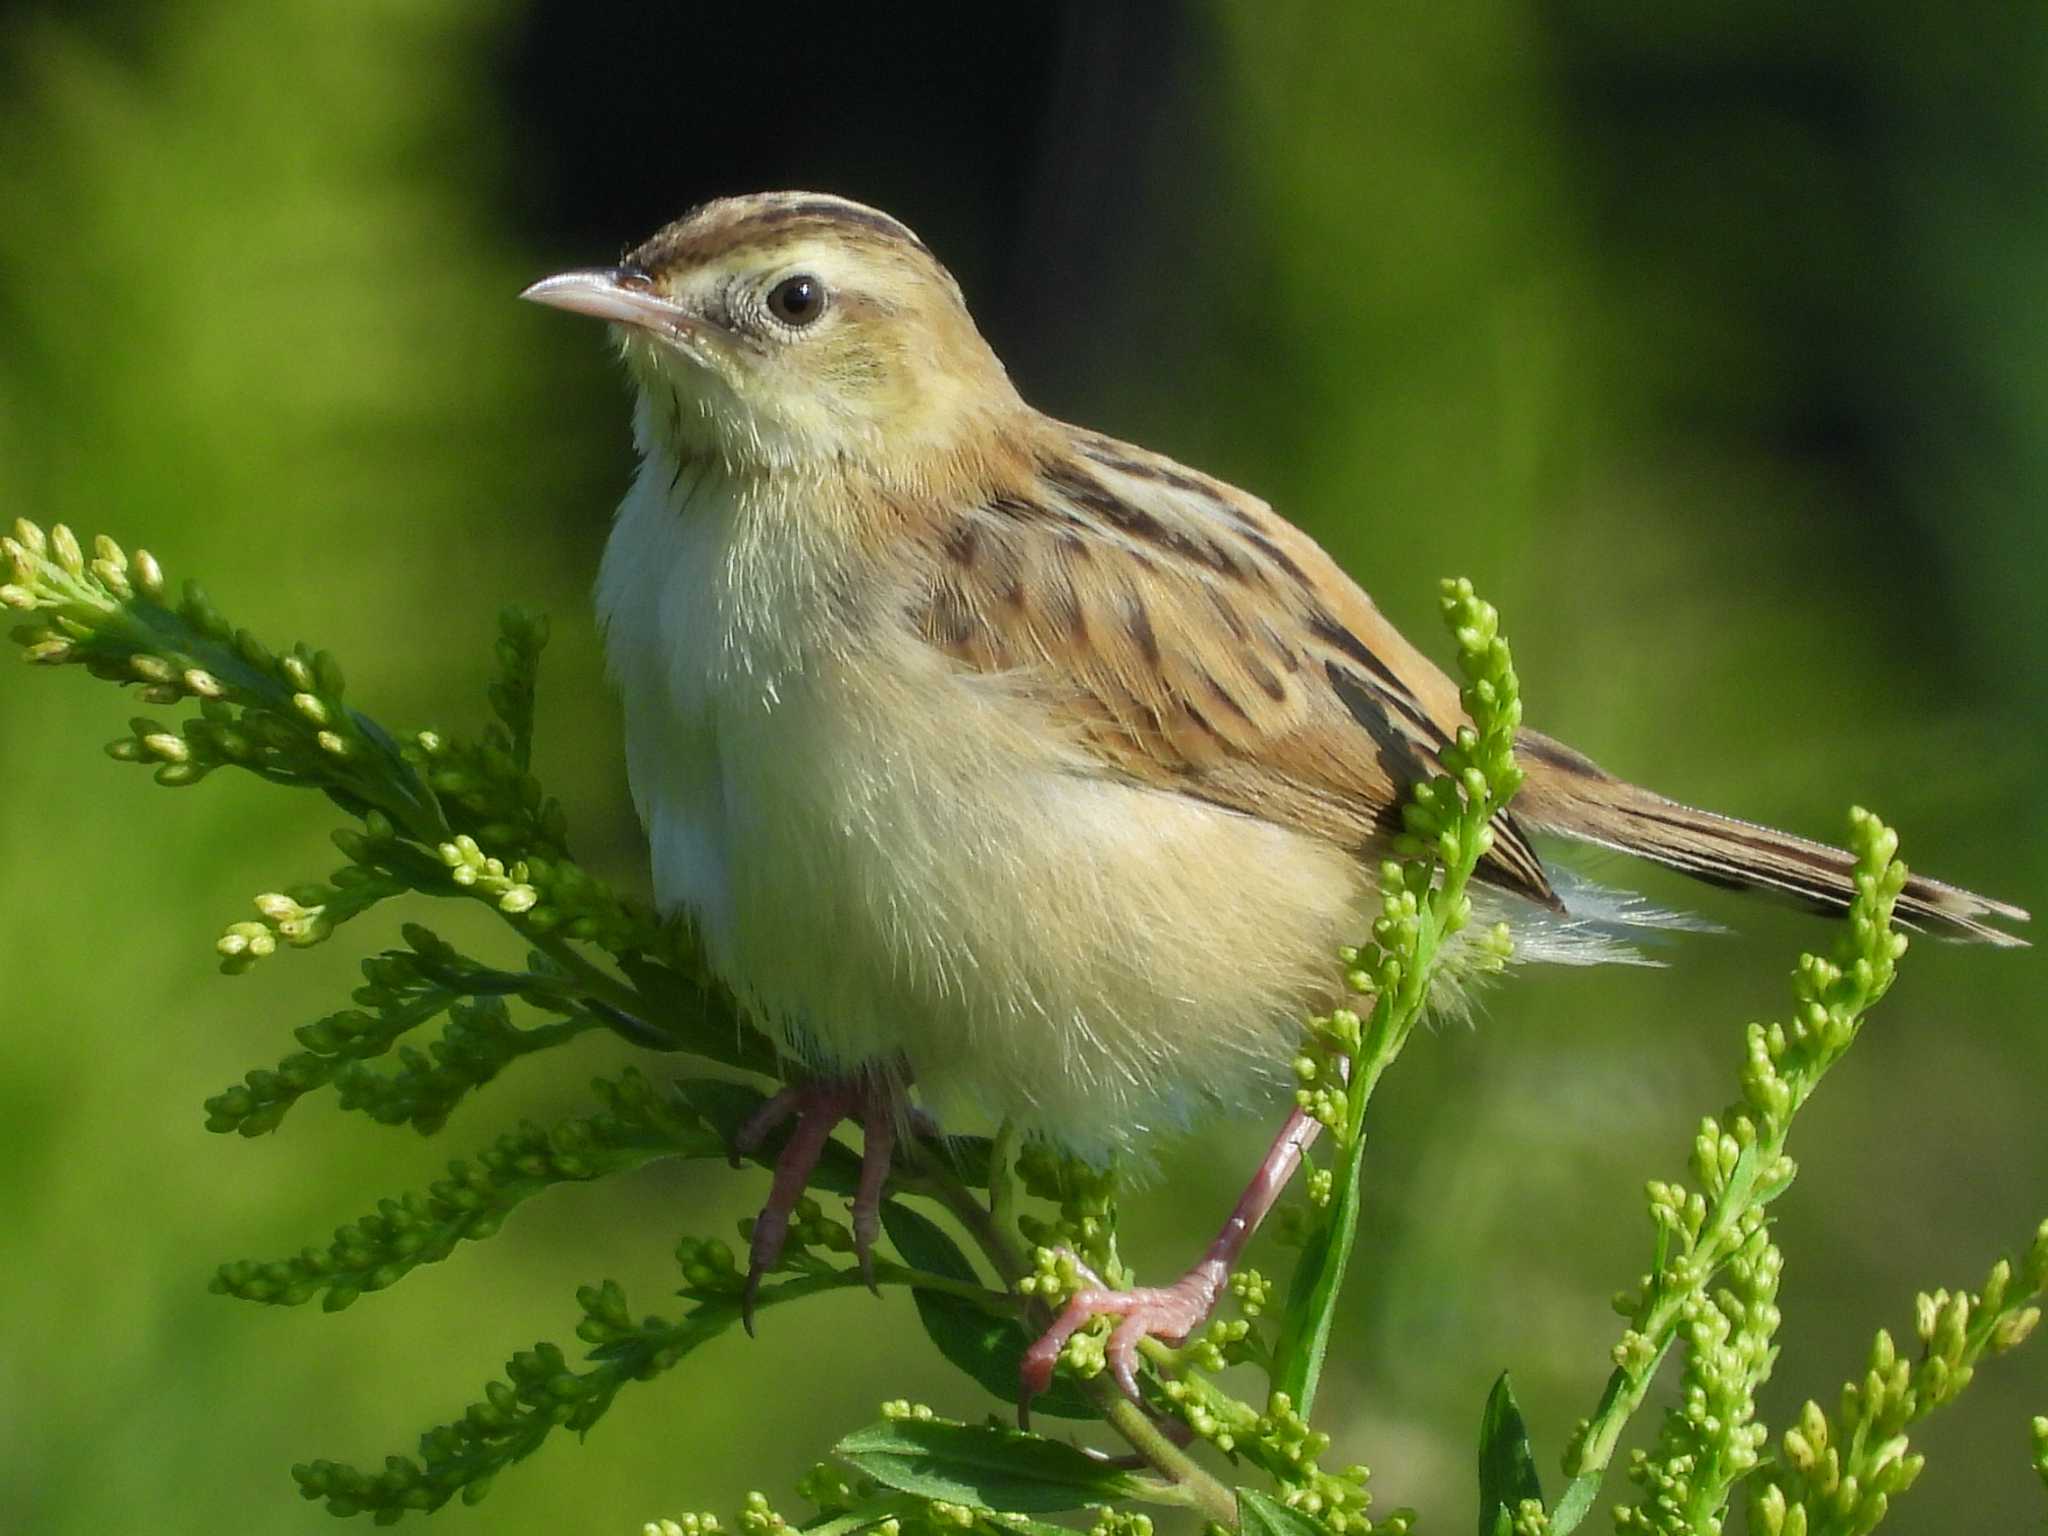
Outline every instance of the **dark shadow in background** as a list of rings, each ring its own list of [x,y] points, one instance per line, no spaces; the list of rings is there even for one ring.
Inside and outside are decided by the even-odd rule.
[[[1212,64],[1210,26],[1192,7],[1163,0],[1129,4],[795,8],[641,6],[626,0],[545,0],[529,9],[504,72],[507,113],[522,134],[528,173],[512,188],[512,215],[527,240],[565,260],[595,260],[630,245],[698,202],[722,195],[788,187],[836,192],[885,208],[915,228],[953,269],[996,350],[1049,408],[1062,409],[1060,382],[1089,378],[1106,296],[1126,290],[1132,264],[1182,272],[1167,249],[1182,222],[1171,215],[1214,185],[1215,128],[1199,109],[1200,85]],[[1106,327],[1128,344],[1129,324]]]

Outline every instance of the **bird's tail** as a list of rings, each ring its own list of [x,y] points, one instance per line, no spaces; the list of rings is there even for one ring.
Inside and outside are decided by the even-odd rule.
[[[1711,884],[1770,892],[1826,912],[1845,911],[1854,893],[1855,859],[1845,851],[1761,825],[1691,808],[1611,776],[1574,750],[1536,732],[1523,729],[1517,736],[1517,757],[1527,776],[1514,804],[1514,816],[1531,827],[1645,858]],[[1992,921],[2025,922],[2030,915],[2021,908],[1916,874],[1910,877],[1896,905],[1904,923],[1944,936],[2009,947],[2024,947],[2028,941],[1992,925]]]

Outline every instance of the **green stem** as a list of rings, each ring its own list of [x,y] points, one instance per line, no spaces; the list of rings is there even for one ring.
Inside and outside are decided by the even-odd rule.
[[[1649,1293],[1630,1324],[1631,1330],[1655,1345],[1654,1350],[1636,1371],[1620,1365],[1612,1374],[1596,1410],[1577,1439],[1565,1469],[1573,1476],[1552,1517],[1552,1536],[1563,1536],[1577,1526],[1591,1508],[1626,1425],[1641,1405],[1675,1339],[1689,1299],[1705,1292],[1742,1242],[1741,1217],[1754,1205],[1757,1171],[1774,1166],[1784,1154],[1792,1119],[1810,1096],[1833,1060],[1822,1060],[1810,1074],[1795,1080],[1795,1095],[1775,1131],[1761,1135],[1716,1198],[1693,1250],[1687,1285],[1665,1286],[1663,1265],[1656,1266]]]
[[[990,1313],[1005,1316],[1013,1316],[1025,1309],[1024,1297],[991,1290],[987,1287],[884,1260],[877,1260],[874,1265],[876,1284],[898,1284],[924,1291],[944,1293],[970,1302]]]
[[[1784,1137],[1780,1135],[1745,1176],[1732,1180],[1714,1207],[1696,1250],[1698,1260],[1691,1285],[1670,1290],[1657,1285],[1631,1325],[1634,1331],[1657,1346],[1637,1371],[1618,1366],[1578,1441],[1568,1468],[1573,1477],[1553,1513],[1552,1536],[1563,1536],[1577,1526],[1591,1508],[1626,1425],[1640,1407],[1676,1337],[1688,1299],[1705,1290],[1734,1251],[1734,1223],[1749,1206],[1754,1186],[1754,1168],[1764,1166],[1782,1151]]]
[[[1006,1117],[999,1127],[990,1149],[988,1188],[989,1192],[988,1210],[992,1227],[999,1232],[1016,1231],[1015,1216],[1016,1183],[1010,1172],[1018,1138],[1017,1126],[1013,1120]]]
[[[1363,1028],[1357,1055],[1347,1066],[1345,1117],[1332,1138],[1340,1150],[1330,1200],[1297,1272],[1308,1284],[1287,1310],[1290,1323],[1280,1338],[1269,1379],[1274,1390],[1287,1396],[1304,1419],[1311,1415],[1359,1220],[1365,1114],[1378,1083],[1404,1047],[1426,1005],[1437,951],[1455,930],[1450,915],[1459,912],[1477,851],[1443,869],[1443,880],[1420,906],[1414,950],[1391,995],[1378,996]],[[1462,847],[1476,851],[1481,832],[1506,801],[1491,795],[1461,813]]]
[[[500,913],[524,940],[562,966],[588,995],[634,1018],[654,1025],[658,1022],[646,1017],[652,1010],[648,1000],[634,988],[587,960],[567,941],[554,934],[536,934],[523,929],[508,915]]]
[[[1081,1390],[1106,1423],[1165,1480],[1185,1494],[1190,1504],[1217,1524],[1234,1529],[1238,1522],[1237,1500],[1231,1489],[1207,1472],[1180,1447],[1174,1444],[1139,1406],[1127,1400],[1106,1373],[1079,1383]],[[935,1166],[927,1170],[927,1189],[961,1222],[1005,1284],[1012,1287],[1031,1270],[986,1207],[953,1175]],[[1026,1311],[1037,1326],[1049,1327],[1052,1320],[1040,1303],[1032,1302]],[[1007,1165],[991,1160],[991,1188],[1008,1181]]]

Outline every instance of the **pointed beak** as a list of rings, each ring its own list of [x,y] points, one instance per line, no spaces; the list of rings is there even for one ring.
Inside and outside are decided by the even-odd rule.
[[[519,298],[580,314],[676,337],[691,337],[702,333],[702,324],[693,314],[659,294],[649,276],[633,267],[577,269],[545,278],[521,291]]]

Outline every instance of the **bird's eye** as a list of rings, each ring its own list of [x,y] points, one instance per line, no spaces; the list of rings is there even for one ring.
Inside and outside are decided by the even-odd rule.
[[[766,301],[769,312],[786,325],[800,327],[809,325],[823,313],[825,306],[825,288],[819,280],[809,275],[797,275],[782,280],[769,293]]]

